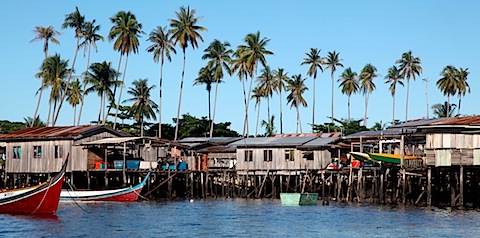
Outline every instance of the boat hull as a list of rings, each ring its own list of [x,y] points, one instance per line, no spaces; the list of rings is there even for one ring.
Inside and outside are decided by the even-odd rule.
[[[281,200],[281,204],[285,206],[290,206],[309,205],[316,205],[317,203],[318,197],[318,193],[281,193],[280,196]]]
[[[66,166],[68,159],[67,159],[64,164],[61,171],[54,177],[45,183],[35,186],[27,188],[2,191],[0,194],[0,213],[21,214],[52,214],[56,212],[58,208],[60,193],[63,185]]]
[[[396,154],[392,154],[376,153],[368,153],[368,154],[373,160],[380,161],[385,163],[400,164],[401,162],[401,160],[400,155]],[[419,156],[409,156],[405,155],[404,158],[404,160],[421,160],[421,157]]]
[[[94,201],[117,202],[132,202],[137,201],[140,194],[150,174],[149,172],[142,182],[134,187],[130,187],[126,188],[109,190],[95,190],[89,191],[73,190],[62,190],[60,196],[60,201]]]

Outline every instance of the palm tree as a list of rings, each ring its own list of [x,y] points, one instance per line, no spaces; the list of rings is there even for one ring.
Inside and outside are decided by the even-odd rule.
[[[419,76],[422,72],[421,61],[419,57],[415,57],[413,56],[411,51],[402,54],[402,58],[396,61],[397,64],[399,64],[398,70],[402,71],[401,72],[401,78],[405,79],[406,77],[407,81],[407,87],[406,104],[406,108],[405,121],[408,121],[408,107],[409,91],[410,79],[411,77],[415,81],[417,75]]]
[[[74,57],[72,62],[72,66],[69,73],[68,77],[66,81],[65,88],[64,90],[67,91],[71,80],[78,52],[80,45],[80,40],[83,36],[83,29],[85,22],[85,17],[80,14],[78,7],[76,7],[75,11],[71,13],[66,15],[65,20],[62,26],[63,29],[69,28],[73,28],[75,31],[76,44]],[[67,94],[63,94],[60,100],[59,105],[54,117],[53,122],[53,126],[55,126],[57,120],[66,95]]]
[[[464,69],[460,67],[457,71],[456,74],[457,74],[458,88],[457,87],[459,98],[458,109],[458,113],[460,116],[461,112],[461,102],[463,95],[464,97],[466,93],[470,93],[470,87],[467,81],[469,73],[468,70],[468,68]]]
[[[316,48],[311,48],[309,53],[306,53],[307,56],[301,64],[301,65],[305,65],[306,64],[310,66],[307,72],[308,77],[309,76],[313,76],[313,85],[312,116],[312,131],[315,124],[315,113],[316,85],[315,87],[316,78],[318,70],[323,71],[322,65],[325,63],[321,57],[320,56],[320,50]]]
[[[247,98],[250,98],[250,94],[252,91],[252,85],[254,76],[260,63],[263,67],[267,67],[266,55],[273,55],[273,53],[265,48],[270,40],[265,37],[261,38],[259,30],[255,33],[249,33],[244,39],[245,45],[240,45],[237,47],[236,56],[240,59],[237,59],[242,67],[242,72],[248,73],[248,76],[253,79],[251,80]],[[247,102],[245,108],[245,125],[247,136],[248,138],[248,112],[249,102]]]
[[[86,75],[90,66],[91,48],[93,47],[96,53],[98,51],[96,43],[98,41],[104,41],[104,37],[101,35],[97,33],[100,29],[100,25],[95,25],[95,20],[91,21],[93,22],[87,22],[84,24],[83,33],[83,37],[84,41],[80,44],[80,47],[84,47],[84,55],[85,57],[85,52],[88,52],[87,62],[85,71],[84,75]],[[77,124],[79,125],[81,120],[81,116],[83,108],[84,103],[84,99],[87,85],[85,82],[84,84],[82,97],[80,103],[80,107]]]
[[[195,17],[196,10],[192,9],[191,11],[189,7],[186,8],[182,5],[179,12],[175,12],[177,19],[169,19],[171,28],[170,32],[172,35],[172,39],[175,45],[179,44],[182,49],[183,53],[183,58],[182,77],[180,85],[179,101],[178,106],[177,112],[175,133],[174,140],[176,141],[178,138],[179,120],[182,95],[184,78],[186,61],[186,49],[190,43],[193,49],[198,48],[198,43],[197,39],[203,40],[202,36],[200,35],[199,31],[206,31],[206,28],[198,25],[197,24],[201,17]]]
[[[432,105],[433,113],[436,118],[449,117],[453,117],[454,113],[455,108],[456,110],[456,105],[454,104],[448,104],[448,102],[444,102],[444,104],[440,104],[440,103]]]
[[[279,69],[273,71],[274,83],[274,90],[279,93],[279,97],[280,103],[279,102],[280,108],[280,134],[283,134],[283,127],[282,108],[282,92],[286,89],[285,85],[289,78],[288,73],[284,72],[284,68],[277,68]]]
[[[360,81],[361,84],[360,89],[365,97],[365,109],[364,122],[364,126],[367,127],[367,121],[368,103],[369,95],[376,89],[375,85],[373,81],[374,78],[380,76],[376,73],[377,71],[376,67],[371,64],[367,64],[362,70],[359,77]]]
[[[34,30],[35,36],[36,37],[29,42],[31,42],[43,40],[43,51],[45,55],[44,61],[48,56],[49,41],[50,42],[59,45],[60,43],[57,38],[55,37],[60,35],[61,33],[55,30],[54,30],[53,26],[44,27],[38,26],[36,26]],[[41,100],[43,90],[40,89],[44,87],[45,82],[43,81],[42,80],[39,92],[39,96],[36,108],[34,113],[33,118],[37,118],[37,115],[39,107]],[[34,126],[35,120],[31,120],[32,124],[30,124],[30,128]]]
[[[41,78],[44,83],[39,90],[45,89],[49,87],[51,88],[49,103],[49,111],[47,121],[48,126],[50,121],[50,116],[52,116],[52,124],[54,127],[53,118],[54,117],[53,112],[51,115],[52,103],[54,113],[58,103],[61,98],[63,98],[65,83],[66,85],[65,79],[70,69],[68,69],[68,60],[62,60],[59,54],[55,54],[54,56],[50,56],[45,59],[40,69],[40,72],[34,76],[38,78]]]
[[[425,86],[426,91],[425,89],[426,101],[426,118],[429,119],[429,113],[428,98],[428,82],[429,82],[428,78],[423,78],[425,79],[421,79],[425,82],[426,88]]]
[[[158,137],[161,138],[162,136],[162,101],[163,97],[162,93],[163,73],[163,65],[166,57],[167,60],[171,62],[171,52],[176,53],[172,39],[169,32],[166,27],[163,28],[159,26],[149,34],[149,40],[153,44],[146,48],[148,52],[153,52],[153,58],[154,62],[158,62],[160,59],[160,68],[159,91],[159,112],[158,116],[159,120],[159,133]]]
[[[359,84],[356,72],[352,71],[353,70],[349,67],[342,73],[339,80],[338,80],[340,83],[339,87],[341,87],[341,92],[346,95],[347,95],[348,99],[348,118],[347,122],[350,123],[350,101],[351,95],[357,93],[359,89]]]
[[[46,125],[40,118],[38,115],[35,119],[34,119],[30,117],[24,118],[25,123],[27,126],[32,125],[34,125],[29,127],[45,127]]]
[[[75,125],[76,117],[77,105],[81,103],[82,102],[82,98],[83,92],[82,86],[79,80],[77,79],[77,80],[72,82],[69,87],[69,89],[66,94],[67,94],[66,100],[67,100],[74,109],[73,125]]]
[[[216,82],[213,78],[213,73],[211,69],[207,66],[201,68],[198,76],[194,81],[193,86],[198,85],[205,84],[208,95],[208,117],[210,121],[211,119],[211,104],[210,106],[211,98],[211,94],[212,84]],[[220,79],[219,83],[222,82]]]
[[[271,71],[269,66],[266,66],[265,68],[261,70],[261,74],[257,79],[257,86],[258,88],[267,99],[267,118],[271,119],[270,118],[270,114],[269,99],[273,96],[273,92],[275,89],[275,81],[274,76],[272,71]]]
[[[275,133],[274,120],[275,116],[273,115],[267,120],[269,121],[262,120],[261,125],[263,127],[265,127],[265,136],[268,137],[274,134]]]
[[[331,80],[332,84],[331,88],[332,88],[331,108],[331,112],[332,124],[334,121],[334,73],[335,72],[337,67],[344,67],[342,63],[341,64],[342,59],[339,58],[339,52],[334,51],[332,52],[328,52],[328,54],[326,58],[325,59],[325,66],[326,64],[325,70],[331,69]]]
[[[232,72],[237,72],[237,75],[242,83],[244,102],[245,114],[243,131],[242,136],[248,136],[248,110],[247,95],[246,91],[245,82],[246,81],[248,80],[248,76],[252,74],[248,64],[247,65],[247,61],[246,57],[242,57],[244,54],[242,50],[241,49],[237,49],[233,54],[232,64],[231,66]]]
[[[111,63],[105,61],[101,63],[94,63],[90,66],[89,70],[86,75],[85,82],[91,86],[86,89],[85,94],[88,94],[92,92],[96,92],[100,99],[100,105],[97,123],[99,125],[101,120],[104,126],[106,119],[107,115],[105,114],[106,98],[113,103],[115,100],[114,93],[111,89],[120,86],[123,82],[115,79],[119,78],[117,71],[111,67]]]
[[[457,77],[457,69],[453,66],[449,65],[445,67],[441,73],[442,78],[439,79],[436,84],[439,89],[439,90],[443,92],[443,94],[447,96],[447,105],[450,105],[450,96],[454,95],[458,92],[459,88],[459,83]],[[449,111],[450,107],[446,107],[446,115],[447,117],[451,116]]]
[[[119,11],[116,15],[110,18],[110,20],[114,25],[110,30],[108,38],[110,41],[115,39],[114,46],[114,50],[120,52],[120,58],[117,73],[120,69],[121,62],[123,55],[126,55],[126,61],[125,59],[124,69],[122,77],[122,83],[120,86],[120,91],[117,102],[115,115],[113,128],[116,129],[116,120],[118,115],[118,111],[120,104],[125,77],[128,63],[128,59],[131,52],[135,54],[138,52],[139,42],[138,38],[145,33],[141,30],[142,24],[138,22],[134,14],[129,11],[127,12],[123,11]],[[114,96],[116,93],[116,88],[114,88]]]
[[[257,108],[257,112],[256,127],[255,133],[254,137],[257,137],[258,133],[258,128],[260,113],[261,99],[265,96],[261,90],[257,87],[255,87],[252,91],[252,93],[251,100],[255,99],[255,107]]]
[[[224,68],[230,76],[232,72],[230,68],[232,61],[231,54],[232,56],[233,50],[229,49],[230,45],[227,41],[223,42],[223,43],[216,39],[204,50],[205,54],[202,57],[202,59],[209,59],[207,67],[212,70],[212,74],[216,84],[213,115],[212,117],[210,129],[210,139],[213,135],[213,131],[214,123],[216,112],[216,106],[218,90],[218,86],[220,81],[224,76]]]
[[[158,105],[150,99],[150,93],[153,88],[155,88],[155,84],[149,87],[147,79],[141,79],[133,81],[134,87],[130,87],[127,92],[134,97],[125,100],[122,102],[135,102],[131,107],[131,113],[133,117],[141,126],[141,132],[140,136],[143,137],[144,131],[144,118],[149,119],[156,119],[156,115],[154,110],[158,109]]]
[[[300,106],[306,107],[307,103],[304,97],[303,96],[304,92],[309,89],[305,86],[305,82],[306,78],[302,79],[301,73],[297,75],[293,75],[292,78],[287,81],[287,83],[286,90],[290,92],[288,96],[287,97],[287,101],[290,105],[291,107],[295,107],[297,112],[297,124],[296,133],[298,133],[298,129],[300,128],[300,133],[302,133],[302,128],[299,109]]]
[[[395,97],[397,84],[404,86],[404,84],[402,81],[401,75],[399,70],[398,70],[396,66],[393,66],[388,69],[388,73],[385,77],[385,83],[390,84],[389,89],[391,93],[393,101],[392,112],[392,125],[395,125]]]

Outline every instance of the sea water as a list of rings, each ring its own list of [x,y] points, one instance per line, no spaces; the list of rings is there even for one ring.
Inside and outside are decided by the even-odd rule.
[[[470,211],[432,208],[376,206],[372,205],[330,203],[328,206],[323,206],[320,201],[317,206],[282,206],[279,199],[260,199],[213,199],[209,200],[189,200],[161,202],[109,203],[95,202],[85,203],[61,202],[56,214],[50,216],[0,215],[0,237],[166,237],[480,237],[480,211],[468,210]]]

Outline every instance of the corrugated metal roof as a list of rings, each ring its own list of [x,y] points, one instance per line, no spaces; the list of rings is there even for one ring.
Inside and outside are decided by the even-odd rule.
[[[292,134],[275,134],[271,136],[274,137],[320,137],[324,138],[333,137],[337,137],[341,136],[341,133],[339,132],[334,132],[332,133],[310,133]]]
[[[83,125],[81,126],[68,126],[46,127],[32,127],[26,128],[6,134],[0,135],[0,141],[15,140],[25,140],[29,139],[34,140],[43,139],[66,138],[74,138],[83,134],[93,131],[103,129],[107,131],[110,131],[115,134],[124,136],[129,134],[120,131],[116,131],[104,126],[92,125]]]
[[[373,137],[390,136],[406,134],[411,133],[415,133],[416,131],[416,129],[386,129],[388,130],[374,131],[363,131],[351,134],[344,137],[346,139],[364,137]]]
[[[136,140],[142,138],[140,137],[119,137],[117,138],[106,138],[94,141],[83,143],[85,145],[89,145],[106,144],[117,144],[125,142],[130,141]]]
[[[430,119],[417,119],[408,121],[404,123],[398,124],[390,127],[387,129],[406,128],[415,128],[419,126],[421,126],[432,125],[432,124],[446,120],[448,118],[432,118]]]
[[[301,137],[266,137],[250,138],[246,138],[232,143],[229,145],[240,147],[281,147],[279,146],[291,147],[298,146],[308,142],[318,137],[314,136],[305,136]]]
[[[443,120],[433,123],[433,125],[456,125],[475,126],[479,126],[480,124],[480,116],[469,116],[465,117],[459,117],[447,118],[443,118]]]
[[[213,138],[207,137],[187,137],[177,141],[182,144],[197,143],[202,143],[209,142],[219,144],[226,144],[242,139],[239,137],[211,137]]]
[[[328,137],[324,138],[320,137],[301,145],[297,147],[301,149],[304,148],[317,148],[326,146],[328,144],[340,139],[339,137]]]

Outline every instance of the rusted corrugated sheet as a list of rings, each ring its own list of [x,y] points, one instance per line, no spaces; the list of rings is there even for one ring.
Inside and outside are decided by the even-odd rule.
[[[476,125],[480,125],[480,116],[469,116],[467,117],[457,117],[449,118],[439,121],[431,124],[433,125],[471,125],[469,126]]]
[[[68,138],[73,138],[80,135],[84,134],[90,131],[94,131],[103,127],[104,126],[84,125],[82,126],[69,126],[47,127],[40,127],[26,128],[16,131],[12,132],[8,134],[0,135],[0,141],[15,140],[23,140],[30,139],[32,140],[39,139]],[[115,131],[105,127],[105,130],[111,131],[115,133]],[[119,131],[117,134],[121,134]]]

